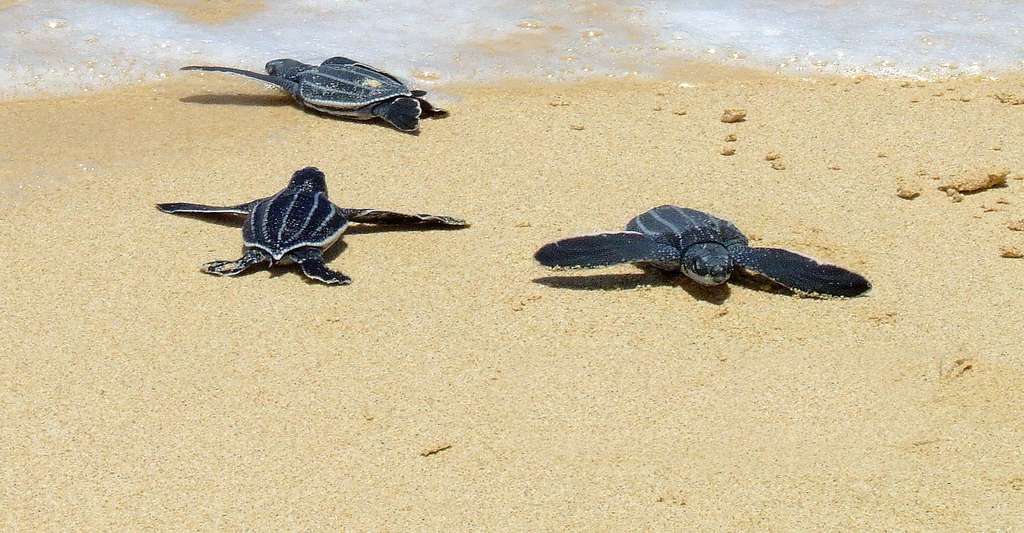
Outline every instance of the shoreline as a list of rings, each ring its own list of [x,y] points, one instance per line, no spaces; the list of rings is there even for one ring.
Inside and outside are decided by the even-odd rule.
[[[661,62],[657,72],[646,73],[634,72],[616,75],[595,73],[563,78],[522,74],[510,74],[481,79],[441,80],[419,79],[412,77],[403,78],[410,86],[440,93],[508,88],[528,91],[533,86],[554,89],[559,87],[616,86],[636,86],[668,84],[682,84],[679,88],[692,89],[699,85],[721,83],[758,82],[859,84],[866,81],[882,83],[911,84],[918,87],[949,84],[1024,83],[1024,71],[1014,69],[975,74],[958,74],[945,77],[929,78],[909,75],[897,76],[886,76],[870,74],[847,74],[828,72],[790,72],[757,65],[729,65],[690,59],[680,58]],[[77,92],[44,92],[37,96],[15,95],[0,100],[0,104],[12,103],[69,100],[106,96],[114,93],[133,94],[150,89],[154,91],[174,91],[183,86],[192,86],[193,80],[232,76],[224,73],[187,73],[173,69],[165,79],[129,81],[110,87],[84,89]],[[258,80],[248,80],[253,94],[262,93]]]

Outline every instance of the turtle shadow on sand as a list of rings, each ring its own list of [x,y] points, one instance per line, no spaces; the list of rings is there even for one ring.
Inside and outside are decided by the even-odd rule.
[[[260,107],[278,107],[289,106],[299,108],[300,106],[294,100],[287,96],[278,94],[204,94],[202,95],[193,95],[180,98],[179,101],[183,103],[211,105],[226,105]]]
[[[426,227],[422,226],[408,225],[380,226],[357,224],[350,227],[346,232],[347,236],[366,234],[398,232],[444,232],[465,228],[441,226],[430,226]]]
[[[180,213],[179,216],[195,220],[200,220],[206,223],[210,223],[225,227],[240,228],[245,221],[234,215],[225,213]]]
[[[534,279],[533,282],[553,288],[596,291],[627,290],[648,286],[675,286],[682,289],[695,299],[716,305],[725,304],[731,293],[729,286],[725,284],[716,286],[702,286],[684,276],[669,274],[652,267],[645,267],[641,273],[627,274],[607,274],[546,276]]]

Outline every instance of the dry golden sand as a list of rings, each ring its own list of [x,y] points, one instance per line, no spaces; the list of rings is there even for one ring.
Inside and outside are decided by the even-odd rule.
[[[0,300],[2,521],[6,528],[98,529],[190,528],[409,530],[715,529],[998,530],[1024,524],[1024,361],[1019,313],[1024,303],[1023,262],[999,257],[1001,247],[1024,244],[1005,224],[1024,217],[1024,110],[987,95],[1022,91],[1022,80],[969,80],[902,87],[898,82],[706,78],[678,72],[667,82],[450,88],[452,117],[424,122],[421,136],[304,113],[276,92],[245,80],[213,75],[88,97],[0,104],[0,165],[3,296]],[[622,226],[632,215],[663,202],[692,206],[729,218],[763,244],[789,247],[849,266],[869,276],[876,288],[865,298],[829,301],[797,298],[740,285],[713,292],[626,266],[584,273],[549,273],[530,260],[535,247],[558,237]],[[475,224],[464,231],[395,232],[354,229],[330,264],[355,278],[349,287],[314,286],[286,267],[226,280],[199,273],[201,262],[239,255],[241,233],[233,227],[159,213],[152,204],[163,201],[238,202],[278,191],[292,171],[308,164],[324,169],[337,204],[461,215]],[[1009,166],[1009,186],[951,201],[930,185],[911,203],[893,194],[900,176],[945,176],[958,168]],[[748,110],[743,123],[721,123],[726,107]],[[738,135],[732,158],[717,154],[728,134]],[[764,154],[775,151],[786,164],[774,171]]]

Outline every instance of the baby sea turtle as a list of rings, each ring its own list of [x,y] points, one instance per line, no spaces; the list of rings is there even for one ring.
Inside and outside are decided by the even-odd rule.
[[[214,66],[187,66],[180,69],[235,73],[267,82],[283,88],[302,105],[324,113],[360,120],[367,120],[380,117],[400,130],[410,132],[418,130],[420,116],[446,116],[447,112],[432,105],[423,98],[427,92],[420,90],[412,90],[404,83],[392,75],[370,66],[344,57],[333,57],[316,66],[291,59],[274,59],[265,65],[266,74],[228,67]]]
[[[535,257],[541,264],[551,267],[597,268],[623,263],[649,265],[671,272],[681,272],[701,285],[710,286],[724,284],[738,267],[767,278],[800,294],[850,297],[862,294],[872,287],[867,280],[854,272],[783,249],[750,247],[747,239],[734,224],[701,211],[664,204],[631,219],[623,232],[612,232],[568,238],[545,245],[536,252]]]
[[[221,276],[234,276],[257,264],[267,262],[272,266],[276,263],[286,264],[297,263],[306,276],[326,284],[348,285],[352,278],[326,268],[322,252],[338,241],[350,222],[377,224],[462,227],[469,226],[465,221],[451,217],[422,214],[405,214],[373,209],[340,208],[328,199],[324,173],[312,166],[295,172],[286,188],[272,196],[233,206],[221,207],[187,203],[165,203],[156,205],[158,209],[167,213],[200,214],[227,214],[244,215],[246,219],[242,227],[244,250],[242,258],[232,261],[213,261],[203,265],[202,271]]]

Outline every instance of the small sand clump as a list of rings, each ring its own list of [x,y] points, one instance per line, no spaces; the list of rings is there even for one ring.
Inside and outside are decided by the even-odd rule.
[[[897,185],[896,195],[900,198],[910,200],[918,197],[921,193],[921,188],[918,186],[901,180]]]
[[[1024,251],[1017,247],[1008,245],[1001,247],[1000,252],[1001,257],[1008,258],[1016,258],[1014,259],[1024,258]]]
[[[773,151],[769,151],[765,156],[765,160],[768,161],[773,161],[777,160],[781,158],[781,154],[780,153]]]
[[[771,161],[771,168],[775,170],[786,170],[786,166],[781,160]]]
[[[971,193],[980,191],[999,186],[1005,186],[1007,177],[1010,173],[1009,169],[998,167],[994,167],[968,172],[956,178],[953,178],[937,188],[946,192]]]
[[[1005,104],[1014,105],[1024,105],[1024,97],[1016,95],[1011,93],[1004,92],[1002,93],[998,93],[993,95],[993,99],[994,98],[1001,103]]]
[[[736,123],[745,121],[747,113],[745,109],[737,109],[732,108],[724,110],[721,120],[724,123]]]
[[[725,137],[725,142],[736,142],[738,137],[734,134],[730,134]]]
[[[1024,231],[1024,218],[1019,220],[1015,220],[1007,223],[1007,228],[1013,231]]]
[[[720,154],[724,156],[730,156],[735,155],[736,151],[735,147],[726,145],[728,146],[723,146],[720,151]]]
[[[963,377],[965,374],[973,369],[975,364],[973,358],[967,357],[963,358],[960,358],[943,367],[941,371],[942,377],[946,379],[951,379]]]

